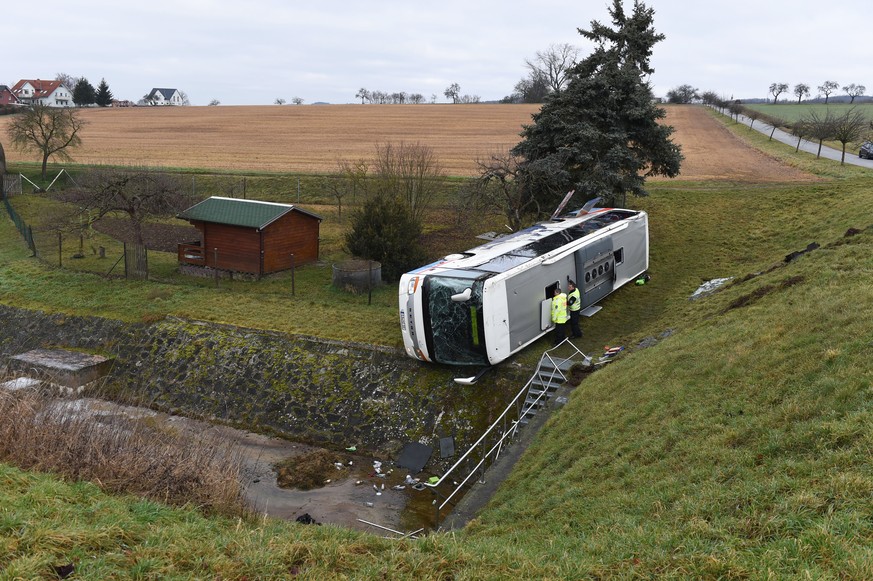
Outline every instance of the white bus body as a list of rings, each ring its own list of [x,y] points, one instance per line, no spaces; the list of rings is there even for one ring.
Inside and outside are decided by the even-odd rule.
[[[452,255],[403,275],[399,285],[399,307],[402,336],[407,354],[416,359],[454,365],[495,365],[549,332],[552,327],[549,315],[554,286],[560,284],[565,293],[567,279],[574,279],[581,294],[583,310],[648,269],[649,242],[646,212],[620,209],[599,208],[582,215],[539,224],[459,254]]]

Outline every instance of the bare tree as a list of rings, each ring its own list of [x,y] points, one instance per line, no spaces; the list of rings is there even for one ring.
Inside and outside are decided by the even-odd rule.
[[[669,103],[687,104],[699,99],[700,99],[699,90],[691,85],[687,84],[683,84],[668,91],[666,95]]]
[[[184,209],[188,204],[181,184],[175,176],[143,169],[132,169],[128,170],[95,170],[84,176],[81,181],[81,187],[73,194],[74,200],[93,222],[108,214],[122,213],[128,216],[135,239],[139,244],[144,244],[143,231],[143,224],[149,217],[161,215],[171,215]]]
[[[14,117],[7,128],[13,146],[22,151],[37,151],[42,157],[42,179],[45,179],[48,159],[53,156],[65,161],[72,159],[67,150],[81,145],[80,131],[86,123],[79,118],[76,110],[69,108],[56,108],[37,103]]]
[[[803,83],[799,83],[794,86],[793,93],[798,99],[798,103],[799,105],[804,96],[808,97],[810,93],[810,87]]]
[[[220,100],[216,99],[212,99],[208,104],[208,106],[217,106],[221,104]]]
[[[795,152],[798,152],[802,139],[808,135],[810,130],[808,123],[803,119],[801,119],[796,121],[791,124],[791,133],[798,138],[796,145]]]
[[[539,206],[535,197],[529,195],[527,188],[522,187],[520,180],[524,174],[519,172],[519,165],[524,159],[509,152],[501,152],[490,155],[487,159],[477,159],[478,178],[474,180],[468,190],[468,198],[477,207],[485,210],[500,211],[505,216],[510,229],[516,231],[521,228],[527,217],[539,213]]]
[[[843,90],[845,90],[847,94],[850,98],[850,104],[853,104],[856,97],[861,96],[866,92],[866,86],[852,83],[848,85],[843,86]]]
[[[514,102],[529,103],[542,103],[550,89],[545,77],[537,72],[532,71],[528,77],[524,78],[517,83],[514,88],[514,93],[510,100]]]
[[[363,105],[365,101],[370,99],[370,91],[369,91],[365,88],[360,88],[354,97],[362,99],[361,100],[361,104]]]
[[[375,145],[376,154],[372,164],[377,194],[392,196],[406,205],[414,219],[420,222],[438,190],[439,183],[444,176],[443,171],[432,148],[424,144],[400,142],[396,145],[389,142]]]
[[[789,87],[787,83],[772,83],[769,88],[769,92],[773,95],[774,99],[774,104],[778,103],[778,98],[781,93],[787,92]]]
[[[453,103],[458,103],[460,95],[460,85],[457,83],[453,83],[445,89],[444,94],[446,98],[451,98]]]
[[[72,91],[82,77],[75,77],[65,73],[57,73],[54,80],[60,81],[63,86]]]
[[[336,165],[337,171],[335,175],[326,177],[323,185],[336,200],[338,212],[338,219],[342,220],[342,204],[345,197],[351,195],[354,203],[358,193],[366,193],[367,185],[367,176],[369,169],[369,164],[363,159],[353,162],[342,160],[338,160]]]
[[[537,76],[542,76],[551,91],[560,92],[566,85],[569,71],[576,62],[580,49],[567,43],[561,44],[554,44],[544,51],[537,51],[535,58],[525,60],[525,64],[530,71],[533,78]]]
[[[746,115],[750,120],[750,129],[752,129],[754,122],[762,116],[762,113],[754,109],[748,108],[743,108],[742,113]]]
[[[826,81],[821,85],[817,87],[819,92],[825,95],[825,103],[827,105],[830,94],[834,93],[839,87],[839,83],[832,81]]]
[[[413,104],[420,104],[424,102],[424,97],[422,94],[418,93],[413,93],[409,95],[409,102]]]
[[[296,105],[300,105],[304,103],[304,99],[296,96],[292,98],[292,103]]]
[[[855,108],[851,108],[841,115],[834,119],[832,135],[834,139],[840,142],[842,146],[841,165],[844,164],[846,148],[847,144],[858,140],[870,124],[863,113]]]
[[[186,92],[184,91],[179,90],[178,92],[180,97],[180,105],[184,106],[188,106],[191,104],[188,96]]]
[[[818,141],[817,159],[820,157],[823,141],[832,138],[834,134],[834,130],[835,118],[829,110],[823,115],[813,109],[805,116],[800,121],[806,129],[806,134]]]
[[[275,105],[283,105],[287,102],[286,101],[285,99],[280,97],[275,99],[274,102]]]

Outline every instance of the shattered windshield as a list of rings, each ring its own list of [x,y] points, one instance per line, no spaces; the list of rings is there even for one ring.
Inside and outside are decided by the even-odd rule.
[[[459,365],[477,364],[487,365],[482,314],[482,296],[483,280],[478,280],[437,276],[427,276],[425,283],[425,300],[428,310],[426,321],[430,326],[428,337],[428,347],[437,362]],[[452,295],[463,293],[470,288],[470,299],[464,302],[456,302],[451,299]]]

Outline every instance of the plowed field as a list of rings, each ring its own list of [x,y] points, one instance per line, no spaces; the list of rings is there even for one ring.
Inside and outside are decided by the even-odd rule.
[[[420,142],[432,147],[448,175],[467,176],[475,172],[475,160],[517,144],[522,125],[530,122],[537,105],[479,105],[333,105],[218,107],[147,107],[80,110],[81,117],[88,123],[82,133],[83,146],[71,151],[76,163],[291,172],[328,172],[335,169],[338,160],[371,159],[376,143]],[[784,165],[739,141],[700,106],[667,106],[667,122],[676,128],[675,140],[682,145],[685,158],[680,179],[756,182],[808,180],[815,178]],[[6,147],[7,161],[38,161],[34,153],[23,154]],[[0,119],[0,128],[4,128],[9,118]]]

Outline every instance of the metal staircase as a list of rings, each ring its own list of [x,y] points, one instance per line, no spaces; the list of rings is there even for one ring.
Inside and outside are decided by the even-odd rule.
[[[471,486],[477,482],[484,482],[485,471],[500,457],[502,451],[511,444],[521,426],[528,424],[538,411],[544,407],[548,400],[567,379],[570,368],[577,364],[592,366],[592,358],[578,349],[568,338],[561,344],[543,353],[535,372],[495,421],[449,470],[433,482],[422,483],[424,488],[429,489],[439,500],[435,499],[433,504],[436,508],[436,520],[439,524],[442,512],[446,507],[455,504],[465,486]],[[566,346],[571,347],[570,356],[556,356],[557,351],[568,352]]]
[[[590,357],[583,355],[582,361],[570,357],[565,358],[546,356],[541,358],[538,367],[527,384],[527,394],[518,419],[519,424],[526,425],[547,402],[561,385],[565,384],[570,368],[575,364],[590,365]]]

